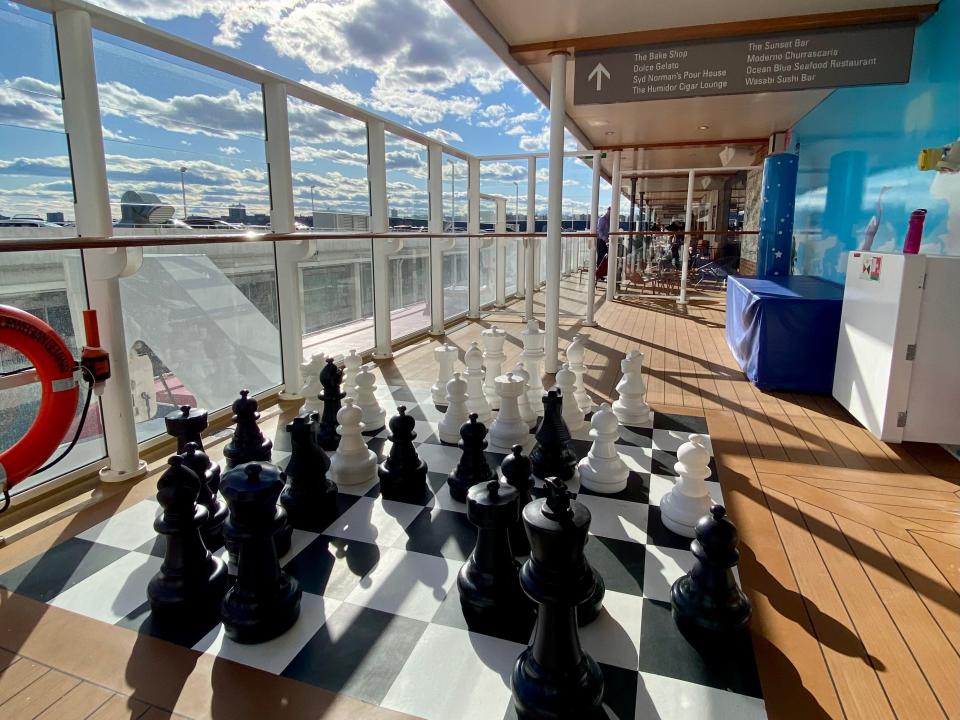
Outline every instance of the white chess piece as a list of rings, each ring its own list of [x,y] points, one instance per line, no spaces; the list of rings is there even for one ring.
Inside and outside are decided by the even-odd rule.
[[[301,375],[304,379],[304,383],[300,390],[300,395],[306,399],[300,411],[305,413],[322,412],[323,408],[323,400],[319,398],[324,390],[319,380],[319,374],[325,365],[326,355],[321,351],[311,356],[310,362],[301,365]]]
[[[518,403],[519,396],[524,393],[524,383],[522,378],[511,373],[497,377],[495,383],[500,399],[500,409],[490,428],[489,433],[491,443],[502,448],[511,448],[515,444],[521,444],[529,439],[529,426],[520,415]]]
[[[646,389],[641,375],[643,356],[640,351],[634,350],[629,353],[621,363],[621,368],[623,375],[616,387],[618,398],[611,407],[622,425],[637,426],[641,427],[650,426],[652,422],[652,412],[645,401]]]
[[[565,352],[569,368],[574,373],[576,378],[574,396],[582,413],[587,414],[592,408],[592,401],[585,388],[584,377],[586,370],[584,361],[586,349],[582,335],[576,334],[566,349]]]
[[[521,333],[524,350],[520,356],[529,375],[528,388],[528,396],[531,406],[539,409],[542,405],[543,390],[541,364],[545,356],[544,348],[545,334],[540,328],[536,320],[532,319],[527,322],[527,329]]]
[[[349,397],[356,397],[356,377],[360,368],[362,363],[362,359],[355,349],[351,349],[348,354],[344,356],[343,360],[344,368],[342,384],[342,391]]]
[[[525,368],[524,363],[519,362],[512,371],[514,375],[521,378],[524,382],[524,391],[518,399],[518,406],[521,417],[531,429],[537,425],[538,419],[538,415],[531,405],[529,399],[528,393],[529,389],[529,374]]]
[[[571,433],[579,431],[584,425],[584,415],[580,410],[574,394],[574,388],[575,376],[567,364],[563,364],[556,374],[556,383],[561,392],[562,402],[562,416],[565,423]]]
[[[712,474],[709,468],[710,453],[706,445],[706,437],[698,434],[692,434],[688,442],[682,444],[677,453],[678,461],[674,467],[680,478],[669,493],[660,500],[660,513],[663,524],[672,531],[682,536],[691,538],[695,537],[695,526],[700,519],[709,513],[712,503],[705,480]]]
[[[438,364],[438,378],[431,388],[431,393],[434,404],[441,405],[446,402],[446,392],[447,384],[453,375],[455,363],[459,352],[457,347],[445,343],[434,349],[434,356]]]
[[[483,360],[482,350],[477,342],[472,342],[464,356],[464,362],[466,366],[465,377],[467,384],[467,406],[469,414],[477,413],[479,422],[489,426],[492,419],[492,411],[484,393],[483,382],[485,373],[482,368]]]
[[[337,431],[341,438],[338,448],[331,456],[330,473],[332,479],[339,485],[354,485],[374,481],[377,476],[378,455],[368,448],[363,435],[362,412],[354,403],[353,398],[346,398],[337,414],[338,427]]]
[[[496,380],[501,374],[503,362],[506,358],[503,349],[506,338],[506,332],[495,325],[481,332],[481,342],[483,346],[483,362],[485,369],[484,392],[491,409],[498,410],[500,398],[497,391]]]
[[[609,404],[605,403],[592,415],[590,435],[593,442],[587,456],[578,462],[578,467],[581,485],[592,491],[605,494],[618,493],[626,488],[629,474],[629,469],[619,455],[615,443],[619,436],[619,423]]]
[[[438,435],[440,440],[446,443],[455,444],[460,441],[460,427],[469,420],[469,413],[467,407],[467,382],[463,380],[460,373],[456,372],[446,386],[447,393],[445,400],[447,409],[438,426]]]
[[[356,394],[355,398],[356,404],[362,413],[362,420],[365,431],[375,431],[381,429],[385,426],[386,412],[381,406],[375,394],[375,377],[371,369],[372,365],[369,364],[361,367],[356,377]]]

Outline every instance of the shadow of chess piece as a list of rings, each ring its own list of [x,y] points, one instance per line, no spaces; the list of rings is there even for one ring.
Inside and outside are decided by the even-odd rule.
[[[331,461],[314,440],[314,427],[316,415],[309,417],[297,416],[285,428],[290,435],[292,452],[285,469],[286,484],[280,496],[280,504],[286,510],[291,526],[297,529],[319,532],[328,526],[336,516],[337,486],[327,476]]]
[[[461,457],[455,469],[448,474],[447,483],[451,497],[458,502],[466,502],[469,489],[475,485],[496,479],[496,472],[488,465],[484,451],[488,445],[485,439],[487,432],[486,426],[478,420],[478,414],[472,413],[467,421],[461,425],[458,446],[461,451]]]
[[[417,436],[415,430],[415,418],[406,414],[406,406],[399,406],[397,415],[393,416],[388,423],[390,433],[389,438],[392,444],[388,457],[378,467],[381,496],[386,499],[413,502],[423,501],[427,495],[426,477],[428,469],[426,463],[419,458],[413,441]]]
[[[261,643],[281,635],[295,623],[300,613],[301,591],[297,582],[281,570],[273,539],[277,501],[284,484],[279,472],[274,466],[249,463],[228,472],[224,477],[222,491],[231,512],[224,530],[227,540],[238,547],[237,575],[235,584],[227,593],[220,607],[226,635],[238,643]]]
[[[207,509],[208,517],[200,529],[204,543],[208,550],[215,551],[223,547],[223,526],[229,513],[226,503],[218,494],[221,478],[220,467],[212,461],[195,442],[188,442],[182,455],[183,464],[198,475],[202,481],[197,501]]]
[[[343,371],[337,366],[332,358],[327,358],[325,366],[320,374],[320,382],[323,388],[323,412],[319,423],[316,427],[316,440],[322,449],[332,453],[339,446],[340,436],[337,432],[337,414],[341,407],[341,401],[346,395],[341,390]]]
[[[246,389],[242,389],[239,397],[232,405],[233,415],[232,419],[235,424],[234,434],[230,442],[224,447],[224,455],[227,467],[231,468],[244,463],[253,461],[264,462],[271,460],[272,442],[264,437],[259,428],[257,422],[261,416],[258,410],[258,402],[253,398],[248,397],[250,392]]]
[[[522,446],[518,444],[513,446],[511,454],[505,457],[500,466],[504,481],[517,490],[518,498],[519,513],[510,530],[510,541],[512,550],[515,556],[524,556],[530,553],[529,543],[522,519],[523,508],[532,500],[531,491],[534,486],[534,481],[531,464],[528,457],[524,456]]]
[[[571,436],[562,416],[562,404],[564,400],[559,389],[555,388],[548,391],[542,398],[544,413],[543,419],[535,436],[537,442],[530,454],[534,476],[541,478],[556,477],[565,481],[571,480],[576,473],[578,459],[569,444]]]
[[[274,509],[273,532],[276,553],[278,558],[282,557],[289,552],[292,542],[292,534],[293,528],[289,520],[286,510],[281,505],[276,505]],[[239,545],[232,541],[224,529],[224,544],[229,554],[229,559],[235,566],[238,562]],[[275,472],[278,476],[281,474],[279,468],[269,463],[263,462],[258,464],[265,470]],[[227,477],[232,473],[243,469],[245,464],[236,466],[224,474],[221,485],[225,484]]]

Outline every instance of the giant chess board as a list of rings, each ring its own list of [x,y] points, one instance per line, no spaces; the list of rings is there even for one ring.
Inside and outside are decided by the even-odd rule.
[[[417,420],[417,450],[429,467],[430,498],[418,505],[381,499],[377,483],[340,488],[337,519],[321,534],[294,530],[291,550],[280,560],[286,571],[298,579],[304,593],[298,623],[281,637],[259,645],[239,645],[225,637],[221,624],[167,630],[152,623],[146,596],[147,582],[160,567],[164,548],[151,526],[160,506],[148,498],[1,576],[0,585],[51,605],[386,707],[431,720],[497,720],[514,717],[509,674],[527,639],[489,636],[468,631],[462,616],[456,584],[457,571],[473,548],[476,534],[463,505],[451,499],[444,482],[459,460],[460,450],[440,442],[435,433],[443,413],[430,402],[429,389],[383,388],[377,393],[389,417],[401,403]],[[620,720],[720,718],[752,720],[766,717],[750,640],[723,648],[721,661],[703,657],[676,631],[669,603],[671,583],[691,567],[690,541],[667,530],[660,520],[659,502],[675,483],[676,450],[693,433],[707,433],[704,418],[656,413],[652,428],[622,427],[619,451],[631,470],[627,490],[607,497],[580,488],[575,478],[568,486],[593,515],[585,556],[606,582],[603,613],[580,633],[584,649],[598,661],[604,675],[606,716]],[[283,467],[288,458],[289,440],[281,428],[276,437],[273,461]],[[386,430],[369,437],[368,445],[383,456],[390,449]],[[589,451],[588,425],[571,441],[579,458]],[[490,446],[487,458],[498,467],[508,449]],[[708,485],[715,501],[722,501],[715,471]]]

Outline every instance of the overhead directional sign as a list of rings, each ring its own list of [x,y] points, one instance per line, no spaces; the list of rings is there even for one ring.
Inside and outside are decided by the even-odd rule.
[[[909,23],[852,29],[844,29],[668,44],[578,52],[575,61],[574,105],[628,102],[662,99],[882,84],[906,83],[909,79],[915,28]]]

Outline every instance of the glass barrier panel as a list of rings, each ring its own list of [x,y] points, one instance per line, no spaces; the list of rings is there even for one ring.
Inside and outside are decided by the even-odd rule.
[[[502,241],[505,248],[505,292],[508,297],[516,293],[518,288],[517,279],[517,262],[519,242],[516,238],[507,238]]]
[[[430,275],[429,238],[421,239],[405,239],[402,251],[390,257],[391,271],[391,333],[394,341],[429,328],[430,322]]]
[[[448,320],[466,313],[469,307],[469,262],[468,239],[459,237],[455,242],[454,248],[443,253],[443,279],[444,319]]]

